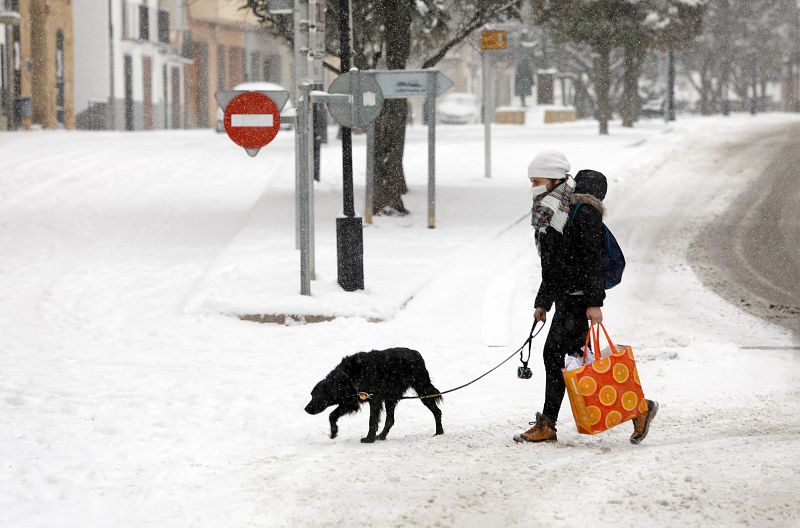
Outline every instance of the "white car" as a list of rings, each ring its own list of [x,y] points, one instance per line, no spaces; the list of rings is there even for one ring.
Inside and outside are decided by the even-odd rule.
[[[458,92],[447,93],[441,102],[437,104],[436,113],[438,122],[445,124],[472,124],[480,122],[480,102],[475,94]]]
[[[275,83],[267,82],[246,82],[234,86],[233,90],[242,91],[287,91],[285,88]],[[292,129],[296,118],[296,109],[291,101],[292,95],[290,92],[289,98],[280,113],[281,122],[280,129]],[[216,123],[215,130],[220,133],[225,132],[224,125],[224,110],[218,106],[216,114]]]

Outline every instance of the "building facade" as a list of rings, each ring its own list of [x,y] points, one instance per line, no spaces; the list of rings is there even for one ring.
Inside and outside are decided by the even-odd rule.
[[[0,79],[0,129],[10,130],[35,126],[46,128],[75,128],[73,77],[73,20],[70,0],[0,0]]]
[[[190,41],[186,24],[186,0],[72,0],[75,23],[76,74],[75,79],[75,99],[78,129],[139,130],[181,128],[186,127],[187,72],[191,59]]]
[[[241,9],[242,3],[228,0],[193,0],[188,7],[193,63],[189,69],[188,122],[191,127],[214,127],[216,122],[217,104],[213,94],[218,91],[231,89],[237,84],[247,81],[268,81],[276,83],[291,91],[292,79],[292,54],[287,44],[265,32],[257,19],[247,10]]]

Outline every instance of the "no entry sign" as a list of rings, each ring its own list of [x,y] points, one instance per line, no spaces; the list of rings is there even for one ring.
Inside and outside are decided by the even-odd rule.
[[[266,95],[256,92],[245,92],[234,97],[226,107],[224,113],[224,127],[229,137],[238,145],[246,149],[251,156],[257,154],[258,150],[271,142],[279,132],[280,126],[280,111],[277,105]]]

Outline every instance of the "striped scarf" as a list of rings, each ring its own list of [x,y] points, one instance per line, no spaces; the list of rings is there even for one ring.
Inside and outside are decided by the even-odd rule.
[[[568,220],[570,208],[570,197],[573,193],[575,189],[576,183],[571,175],[567,175],[566,181],[561,184],[552,191],[548,193],[544,193],[534,198],[531,213],[531,225],[540,232],[544,232],[549,224],[561,234]]]

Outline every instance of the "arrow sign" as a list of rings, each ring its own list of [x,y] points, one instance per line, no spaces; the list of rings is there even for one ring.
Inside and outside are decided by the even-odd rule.
[[[244,92],[238,94],[225,106],[224,119],[224,127],[229,137],[238,145],[243,147],[251,157],[255,156],[261,148],[271,142],[278,133],[280,126],[280,108],[268,97],[262,93],[256,92]]]
[[[436,96],[443,94],[453,85],[453,81],[439,71],[435,70],[370,70],[365,72],[373,76],[381,88],[384,98],[405,98],[417,96],[425,96],[427,92],[427,76],[436,75]]]

